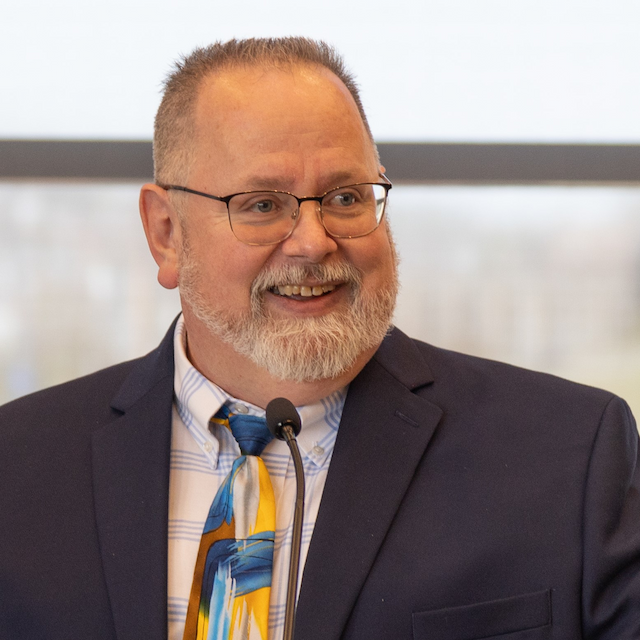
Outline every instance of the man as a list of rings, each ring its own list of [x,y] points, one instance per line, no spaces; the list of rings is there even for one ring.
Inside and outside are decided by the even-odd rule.
[[[509,366],[435,349],[389,328],[397,288],[395,251],[383,213],[388,186],[354,85],[335,54],[324,45],[295,39],[234,41],[193,52],[170,77],[155,124],[156,183],[143,186],[139,206],[161,285],[180,288],[183,312],[158,349],[145,357],[12,403],[1,410],[0,638],[182,638],[201,530],[211,502],[240,450],[215,417],[222,405],[237,414],[259,415],[273,397],[288,397],[302,413],[301,445],[308,481],[302,581],[297,607],[296,639],[608,639],[640,638],[640,502],[635,425],[626,405],[611,394]],[[284,443],[272,440],[262,454],[273,482],[276,505],[275,553],[270,597],[269,638],[282,637],[294,475]]]

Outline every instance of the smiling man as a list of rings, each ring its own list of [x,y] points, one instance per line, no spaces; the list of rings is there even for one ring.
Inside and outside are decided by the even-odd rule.
[[[265,60],[257,66],[219,61],[217,70],[200,81],[185,138],[175,144],[190,147],[180,162],[158,161],[158,185],[144,186],[140,205],[150,247],[159,267],[159,281],[168,288],[179,285],[192,362],[202,373],[228,391],[263,407],[276,395],[285,395],[299,405],[316,402],[350,382],[372,356],[390,326],[397,288],[395,256],[388,230],[381,222],[389,183],[381,172],[374,143],[354,99],[344,83],[326,67],[316,64],[279,60],[275,51],[264,50]],[[185,96],[170,83],[158,116],[158,132],[164,132],[164,119]],[[302,202],[293,195],[327,194]],[[195,56],[185,64],[185,69],[201,61]],[[224,201],[210,198],[211,194],[227,196]]]
[[[0,637],[15,640],[282,639],[296,474],[286,445],[264,433],[264,408],[276,396],[292,400],[302,417],[300,444],[307,483],[295,636],[299,640],[507,640],[621,640],[640,638],[640,486],[635,423],[626,404],[611,394],[540,374],[439,349],[409,338],[390,325],[397,291],[396,255],[385,213],[389,189],[354,82],[332,48],[300,37],[222,42],[190,54],[170,74],[157,117],[154,143],[155,183],[142,186],[140,205],[144,228],[162,287],[179,287],[183,310],[158,348],[146,356],[16,401],[0,409]]]

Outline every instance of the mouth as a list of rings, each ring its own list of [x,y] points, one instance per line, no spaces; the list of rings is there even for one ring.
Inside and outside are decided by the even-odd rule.
[[[277,285],[268,289],[272,294],[284,297],[301,298],[305,298],[320,297],[328,294],[335,290],[338,285],[332,284],[308,285],[297,284],[293,285],[288,284],[286,285]]]
[[[347,303],[359,293],[361,282],[361,273],[349,263],[342,261],[328,264],[292,265],[287,264],[263,268],[254,280],[251,289],[252,305],[257,309],[262,309],[265,302],[264,294],[268,294],[275,309],[289,313],[304,314],[309,313],[313,314],[329,312],[340,301]]]

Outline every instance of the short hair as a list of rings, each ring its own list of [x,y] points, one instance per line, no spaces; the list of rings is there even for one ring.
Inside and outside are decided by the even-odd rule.
[[[342,81],[354,100],[367,133],[373,144],[373,138],[353,75],[346,70],[343,59],[333,47],[324,42],[302,37],[234,39],[225,42],[217,42],[207,47],[195,49],[192,53],[176,62],[173,70],[165,80],[163,97],[155,119],[153,151],[155,180],[160,184],[186,180],[193,157],[191,141],[194,133],[194,110],[202,81],[214,73],[234,67],[249,66],[278,68],[283,66],[304,65],[325,67]]]

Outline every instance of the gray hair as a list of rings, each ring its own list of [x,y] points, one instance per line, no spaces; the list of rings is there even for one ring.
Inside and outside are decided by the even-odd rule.
[[[342,58],[334,48],[322,41],[316,41],[302,37],[284,37],[280,38],[254,38],[241,40],[233,39],[226,42],[217,42],[207,47],[195,49],[192,53],[177,62],[165,81],[163,97],[155,119],[153,151],[155,179],[160,183],[170,183],[187,178],[192,159],[191,153],[194,128],[193,114],[200,87],[204,79],[221,70],[243,66],[258,66],[276,68],[294,65],[320,66],[326,68],[340,79],[353,97],[368,135],[373,143],[373,138],[354,78],[346,69]]]

